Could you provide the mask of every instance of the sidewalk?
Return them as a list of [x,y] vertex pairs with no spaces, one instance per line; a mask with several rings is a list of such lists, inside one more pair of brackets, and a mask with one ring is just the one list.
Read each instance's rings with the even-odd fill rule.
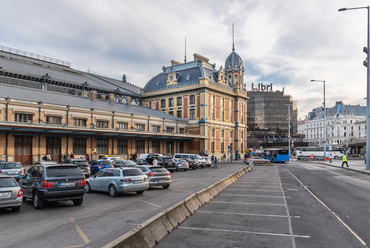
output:
[[[349,170],[356,171],[361,173],[370,174],[370,170],[366,170],[366,165],[364,161],[365,160],[354,160],[348,159],[348,163],[349,167],[346,167],[346,165],[344,165],[343,169]],[[342,162],[342,160],[340,159],[333,159],[331,164],[329,161],[321,162],[313,162],[316,163],[323,164],[329,166],[340,168],[341,168]],[[314,163],[312,162],[306,162],[302,161],[302,162],[307,163]],[[301,161],[295,159],[291,161]]]

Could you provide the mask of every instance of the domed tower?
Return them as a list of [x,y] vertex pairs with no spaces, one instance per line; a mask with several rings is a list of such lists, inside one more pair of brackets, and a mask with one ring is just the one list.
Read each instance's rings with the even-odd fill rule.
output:
[[[232,52],[227,58],[225,62],[225,74],[228,80],[229,84],[233,85],[234,88],[242,88],[244,81],[243,83],[244,68],[242,60],[240,56],[236,53],[235,54],[234,41],[234,35],[233,36],[233,41]],[[234,29],[233,32],[234,33]]]

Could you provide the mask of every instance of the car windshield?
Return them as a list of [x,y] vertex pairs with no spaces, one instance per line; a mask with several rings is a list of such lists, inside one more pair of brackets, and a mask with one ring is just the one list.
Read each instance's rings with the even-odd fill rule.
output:
[[71,166],[53,166],[51,167],[47,167],[47,176],[50,177],[59,177],[76,176],[83,176],[83,175],[80,168],[79,167]]
[[130,160],[125,160],[127,161],[123,161],[122,160],[123,164],[128,165],[136,165],[136,163],[135,162]]
[[88,161],[73,161],[73,164],[80,165],[90,165],[86,162]]
[[150,167],[151,171],[156,172],[166,172],[167,170],[165,168],[161,167]]
[[173,159],[168,159],[166,158],[162,161],[169,163],[173,163],[174,162]]
[[128,176],[133,176],[146,175],[142,172],[143,171],[137,168],[135,168],[131,169],[123,170],[123,175],[127,177]]
[[199,155],[198,155],[193,156],[197,159],[201,159],[203,158]]
[[11,163],[3,162],[1,165],[1,169],[18,169],[22,168],[21,164],[19,163]]
[[0,177],[0,188],[10,187],[14,187],[18,186],[18,184],[14,178],[12,177]]
[[185,160],[179,160],[180,163],[187,163],[187,161]]
[[100,161],[100,165],[111,165],[111,162],[108,160],[103,160],[105,161]]

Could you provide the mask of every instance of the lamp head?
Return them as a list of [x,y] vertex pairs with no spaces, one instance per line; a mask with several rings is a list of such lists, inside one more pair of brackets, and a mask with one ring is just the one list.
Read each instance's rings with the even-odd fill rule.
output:
[[338,9],[338,12],[345,11],[348,9],[346,8],[342,8]]

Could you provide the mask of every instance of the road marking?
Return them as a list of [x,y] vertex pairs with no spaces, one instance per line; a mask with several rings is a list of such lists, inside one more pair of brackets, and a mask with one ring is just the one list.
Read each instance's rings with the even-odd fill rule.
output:
[[77,245],[73,246],[63,247],[64,248],[75,248],[84,246],[86,244],[80,244],[82,245]]
[[[291,220],[291,218],[288,218],[289,229],[291,236],[292,247],[294,248],[296,247],[295,238],[295,234],[294,236]],[[280,188],[283,194],[284,198],[285,196],[285,193],[283,189],[282,182],[281,184],[281,179],[279,173],[277,173],[278,179],[279,177],[280,184]],[[285,197],[284,199],[285,207],[286,211],[288,216],[290,216],[289,210],[287,204]]]
[[324,203],[315,195],[305,186],[303,184],[294,174],[287,169],[288,172],[304,187],[306,191],[310,194],[320,203],[330,212],[348,229],[362,244],[366,247],[366,243],[348,226],[336,213],[335,213]]
[[71,216],[70,220],[74,225],[79,234],[84,241],[86,245],[87,244],[91,242],[90,241],[88,238],[79,226],[80,225],[77,225],[74,218],[72,217]]
[[[229,196],[238,196],[253,197],[260,197],[264,198],[262,197],[269,198],[285,198],[283,197],[285,196],[272,196],[256,195],[252,195],[236,194],[224,194],[224,193],[219,196],[222,196],[226,195]],[[285,197],[286,198],[291,198],[289,197]]]
[[158,208],[161,208],[161,206],[151,203],[150,202],[139,199],[135,199],[137,198],[134,199],[148,204],[154,206]]
[[[251,234],[263,235],[274,236],[290,237],[292,235],[288,234],[270,233],[259,232],[245,231],[233,230],[221,229],[203,228],[187,227],[183,227],[179,226],[178,228],[180,229],[197,230],[211,231],[226,232],[242,233]],[[294,237],[301,238],[310,238],[310,236],[306,235],[294,235]]]
[[287,218],[289,217],[292,218],[300,218],[300,216],[292,216],[280,215],[276,215],[258,214],[252,214],[242,213],[222,212],[204,211],[197,211],[197,213],[215,214],[219,214],[234,215],[254,216],[269,217]]
[[286,189],[289,191],[298,191],[300,189]]
[[[268,192],[272,192],[281,193],[281,191],[273,190],[264,190],[256,189],[252,189],[250,190],[257,191]],[[226,189],[223,191],[229,191],[229,190],[231,191],[236,190],[234,191],[238,191],[242,190],[239,188],[234,189]],[[244,190],[245,190],[245,188],[241,188]],[[248,189],[250,189],[249,186]]]
[[252,205],[258,205],[273,206],[286,206],[283,204],[274,204],[258,203],[251,203],[241,202],[237,202],[221,201],[217,201],[213,200],[211,201],[207,204],[212,203],[221,203],[236,204]]

